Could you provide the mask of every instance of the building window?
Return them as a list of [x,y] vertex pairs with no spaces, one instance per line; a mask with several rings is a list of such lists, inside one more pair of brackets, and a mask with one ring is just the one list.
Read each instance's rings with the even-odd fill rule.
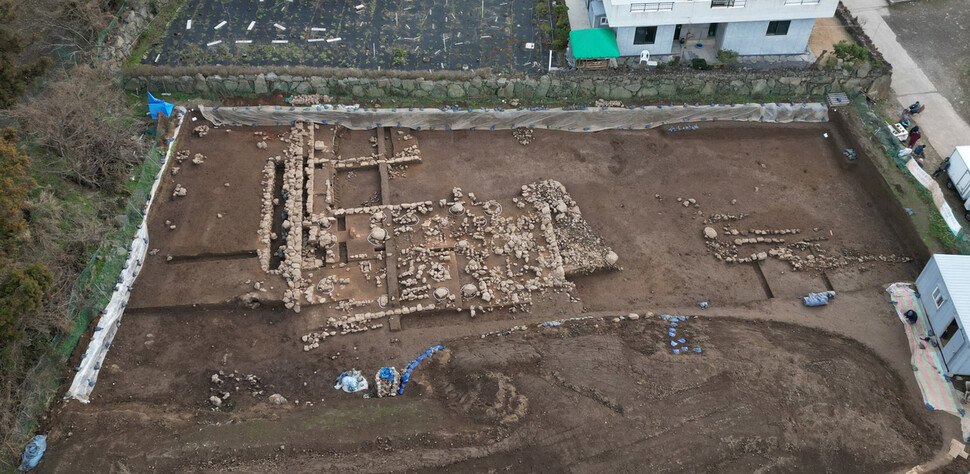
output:
[[771,21],[769,23],[766,35],[769,36],[778,36],[787,35],[791,21]]
[[630,12],[648,12],[671,11],[673,7],[673,2],[659,2],[657,3],[635,3],[631,4],[630,8]]
[[940,341],[941,345],[945,346],[948,341],[958,332],[959,328],[958,324],[955,317],[940,336]]
[[744,7],[746,3],[746,0],[711,0],[711,8],[725,8]]
[[608,18],[604,16],[605,17],[600,17],[599,21],[599,25],[602,26],[607,26],[609,25]]
[[810,5],[818,5],[820,2],[820,0],[785,0],[785,6]]
[[652,26],[648,27],[637,27],[635,31],[634,39],[633,44],[635,45],[654,44],[656,36],[657,28],[656,26]]
[[940,290],[938,286],[932,293],[932,297],[938,309],[945,303],[945,299]]

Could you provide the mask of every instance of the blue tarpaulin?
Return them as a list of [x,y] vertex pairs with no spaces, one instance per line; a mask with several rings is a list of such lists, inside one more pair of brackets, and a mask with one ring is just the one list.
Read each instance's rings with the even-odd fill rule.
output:
[[46,449],[46,435],[36,435],[27,445],[22,456],[22,462],[19,468],[20,471],[25,472],[35,468],[41,459]]
[[813,293],[809,293],[809,295],[803,298],[803,302],[805,306],[813,307],[827,305],[830,299],[835,298],[835,291],[825,291],[827,292]]
[[158,119],[158,113],[161,112],[167,117],[171,115],[174,105],[172,104],[156,98],[148,91],[148,99],[149,111],[152,119]]
[[398,390],[398,394],[402,394],[406,384],[409,380],[411,372],[425,359],[433,356],[433,354],[446,348],[442,345],[438,344],[430,348],[424,353],[408,364],[402,377],[400,387]]

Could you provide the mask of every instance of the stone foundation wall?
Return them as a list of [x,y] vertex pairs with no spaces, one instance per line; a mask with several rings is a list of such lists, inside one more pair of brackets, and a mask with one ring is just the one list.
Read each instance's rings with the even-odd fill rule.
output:
[[567,101],[595,99],[626,100],[649,99],[694,100],[717,97],[721,101],[767,98],[818,99],[828,92],[844,92],[851,94],[867,91],[884,76],[889,76],[889,68],[875,68],[867,64],[855,69],[817,69],[754,71],[730,70],[700,71],[679,68],[640,74],[566,72],[526,78],[484,77],[439,80],[386,77],[378,78],[343,78],[266,73],[223,76],[198,72],[193,75],[145,75],[143,68],[138,75],[121,75],[122,86],[129,91],[175,92],[226,97],[269,94],[276,90],[286,94],[325,94],[335,98],[350,99],[446,100],[451,101],[485,102],[515,98],[525,101]]

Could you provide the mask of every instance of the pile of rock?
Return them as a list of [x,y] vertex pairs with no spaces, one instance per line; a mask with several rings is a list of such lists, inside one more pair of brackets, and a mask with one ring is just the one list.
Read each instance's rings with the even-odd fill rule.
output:
[[192,160],[192,163],[196,165],[200,165],[204,163],[206,159],[206,156],[200,153],[196,153]]
[[208,134],[210,130],[209,126],[205,125],[201,125],[194,128],[193,132],[196,136],[200,138],[204,137]]
[[522,145],[527,145],[531,143],[534,138],[533,134],[533,130],[528,128],[513,128],[512,133],[513,137]]
[[764,243],[784,243],[786,240],[781,238],[759,237],[756,238],[753,237],[749,238],[738,238],[734,239],[734,244],[737,245],[753,244]]
[[313,94],[307,94],[303,95],[295,95],[290,98],[290,104],[296,106],[318,105],[323,104],[327,104],[331,102],[331,99],[329,95]]
[[229,372],[221,370],[212,372],[208,375],[209,389],[210,395],[207,401],[214,409],[231,409],[234,405],[231,394],[241,392],[246,393],[257,399],[262,399],[266,391],[264,385],[260,379],[252,374],[243,374],[236,371]]
[[281,275],[287,282],[288,288],[284,291],[283,300],[285,308],[300,312],[300,299],[305,286],[302,276],[303,244],[303,202],[305,173],[304,168],[305,145],[308,136],[312,141],[312,126],[308,127],[302,122],[297,122],[291,129],[288,137],[282,140],[287,144],[282,160],[284,166],[283,185],[283,210],[285,217],[282,226],[285,237],[285,243],[281,245],[282,259],[279,270]]
[[553,180],[530,184],[522,187],[522,198],[538,210],[549,222],[543,222],[541,230],[550,232],[546,239],[554,242],[562,261],[562,265],[566,274],[585,274],[601,269],[616,268],[618,257],[592,229],[584,219],[576,202],[571,198],[562,184]]
[[705,224],[711,224],[724,221],[738,221],[743,219],[747,217],[744,213],[736,215],[730,214],[711,214],[709,218],[705,222]]
[[695,208],[700,209],[700,204],[693,198],[684,198],[678,197],[676,202],[680,202],[685,208],[693,206]]
[[375,385],[378,398],[381,398],[390,396],[392,397],[397,395],[400,387],[401,377],[398,371],[393,367],[383,367],[375,376]]
[[274,205],[279,204],[279,198],[274,198],[273,194],[275,187],[275,169],[280,157],[270,157],[262,170],[262,180],[261,217],[259,226],[257,231],[260,243],[260,247],[257,250],[257,255],[262,269],[267,272],[275,273],[279,270],[270,268],[271,254],[271,241],[278,237],[271,231],[272,227]]
[[[763,261],[770,257],[789,263],[793,271],[808,270],[822,270],[842,268],[850,265],[878,261],[890,263],[903,263],[911,261],[910,257],[891,255],[850,255],[848,251],[843,251],[843,255],[828,256],[826,250],[818,243],[828,239],[824,236],[802,238],[786,245],[774,247],[764,251],[740,254],[739,247],[745,245],[776,244],[785,244],[787,239],[769,236],[782,235],[795,235],[801,233],[800,228],[737,230],[724,225],[723,234],[727,236],[740,236],[729,242],[719,240],[717,231],[708,225],[703,231],[706,246],[715,258],[730,263],[749,263]],[[734,216],[726,214],[712,214],[710,219],[704,221],[708,223],[743,219],[745,215]]]
[[177,183],[172,194],[173,199],[174,198],[179,197],[183,197],[187,195],[187,189],[182,186],[182,185]]
[[616,100],[611,100],[597,99],[594,104],[595,106],[600,108],[605,107],[621,107],[623,106],[621,102]]

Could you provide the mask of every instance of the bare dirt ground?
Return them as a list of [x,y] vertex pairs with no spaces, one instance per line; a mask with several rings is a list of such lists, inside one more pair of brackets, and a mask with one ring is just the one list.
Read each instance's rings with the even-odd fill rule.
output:
[[853,41],[851,37],[845,29],[840,20],[834,17],[816,19],[815,25],[809,39],[809,48],[818,58],[824,50],[829,53],[833,53],[835,44],[842,40]]
[[[182,183],[189,195],[159,202],[151,217],[152,247],[161,249],[144,268],[89,405],[56,403],[49,420],[50,447],[39,469],[43,472],[242,471],[417,470],[807,472],[887,472],[929,461],[955,430],[955,420],[924,410],[909,367],[905,336],[883,290],[885,283],[916,278],[919,264],[874,261],[842,267],[794,272],[789,264],[771,257],[757,264],[731,264],[716,260],[705,245],[704,219],[716,213],[747,214],[743,221],[714,223],[715,229],[800,229],[799,238],[820,238],[817,255],[906,255],[911,249],[883,204],[887,197],[870,192],[862,166],[845,162],[840,151],[846,140],[832,124],[801,125],[703,124],[701,130],[579,133],[536,131],[533,143],[523,147],[507,132],[414,132],[424,160],[395,173],[390,181],[391,202],[437,201],[457,186],[485,198],[510,199],[522,185],[545,178],[562,182],[595,232],[618,253],[622,269],[579,277],[571,294],[549,293],[536,299],[529,312],[443,313],[401,318],[402,331],[380,329],[328,338],[316,350],[304,352],[301,336],[315,329],[323,310],[311,306],[298,314],[269,303],[253,310],[229,301],[262,280],[278,295],[285,282],[261,271],[255,257],[261,170],[272,150],[259,150],[251,140],[252,129],[215,130],[198,142],[180,137],[180,148],[207,151],[208,161],[184,175],[167,176],[160,193]],[[449,348],[418,367],[403,397],[367,400],[331,388],[338,373],[356,366],[370,378],[384,364],[400,368],[436,342]],[[613,321],[632,311],[704,316],[681,323],[679,335],[704,352],[673,356],[664,320]],[[832,287],[840,297],[825,308],[803,308],[796,296]],[[588,314],[600,318],[567,323],[559,328],[535,328],[539,322]],[[239,204],[227,222],[209,202]],[[353,147],[365,150],[370,132],[351,132]],[[230,393],[218,410],[208,402],[210,395]],[[287,398],[279,407],[267,401],[273,393]],[[529,330],[480,338],[523,325]],[[694,199],[698,207],[684,205],[676,199]]]

